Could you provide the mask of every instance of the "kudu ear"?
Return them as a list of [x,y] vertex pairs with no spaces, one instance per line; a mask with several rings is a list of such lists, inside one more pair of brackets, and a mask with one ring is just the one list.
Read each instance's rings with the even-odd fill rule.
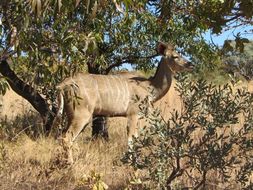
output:
[[164,42],[159,42],[157,48],[157,50],[158,54],[163,55],[165,55],[165,51],[167,47],[167,44],[163,43]]

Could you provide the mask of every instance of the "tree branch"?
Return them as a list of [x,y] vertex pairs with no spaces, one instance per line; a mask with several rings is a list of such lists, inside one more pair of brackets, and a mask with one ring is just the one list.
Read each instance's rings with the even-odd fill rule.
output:
[[118,67],[124,64],[125,63],[132,63],[138,60],[143,59],[151,59],[159,55],[157,54],[155,54],[153,55],[148,56],[144,57],[146,56],[141,57],[137,56],[131,56],[120,58],[117,59],[115,63],[110,65],[105,69],[105,73],[108,74],[113,68]]
[[176,167],[174,167],[174,168],[170,175],[167,179],[166,184],[168,188],[170,187],[171,183],[174,179],[183,175],[184,171],[183,167],[182,169],[181,166],[180,161],[180,157],[179,154],[176,158]]
[[207,173],[208,172],[204,171],[203,172],[202,178],[203,177],[201,181],[192,189],[194,190],[196,190],[199,189],[202,185],[204,190],[206,188],[204,188],[206,181],[206,177]]
[[[37,110],[43,119],[45,126],[46,133],[50,132],[51,126],[51,120],[53,120],[55,114],[51,111],[47,102],[34,88],[27,84],[19,78],[18,77],[10,67],[8,63],[5,59],[2,59],[0,63],[0,72],[6,79],[12,89],[12,90],[25,99],[33,106],[35,110]],[[56,111],[56,107],[53,107],[52,110]]]
[[230,22],[237,19],[242,16],[242,15],[238,13],[239,14],[237,14],[234,16],[230,18],[226,19],[225,20],[226,24],[228,22]]

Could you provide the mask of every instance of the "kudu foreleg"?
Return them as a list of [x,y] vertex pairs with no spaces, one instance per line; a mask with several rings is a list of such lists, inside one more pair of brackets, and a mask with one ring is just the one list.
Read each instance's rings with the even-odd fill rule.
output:
[[63,139],[63,147],[67,154],[67,158],[69,163],[73,163],[72,147],[73,143],[76,139],[82,130],[86,127],[90,120],[92,116],[92,114],[87,110],[75,110],[74,114],[73,115],[69,121],[68,126],[69,126],[64,138]]
[[128,126],[127,124],[128,130],[127,129],[128,134],[128,146],[131,148],[133,145],[133,137],[137,138],[138,136],[138,115],[130,115],[132,116],[128,116]]

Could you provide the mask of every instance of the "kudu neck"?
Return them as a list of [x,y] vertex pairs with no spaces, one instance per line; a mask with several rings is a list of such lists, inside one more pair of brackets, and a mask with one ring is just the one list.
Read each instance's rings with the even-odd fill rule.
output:
[[170,87],[172,82],[173,72],[170,67],[169,64],[168,60],[166,60],[163,56],[159,64],[156,72],[154,76],[150,79],[151,89],[153,92],[152,91],[153,102],[157,101],[163,97],[168,91]]

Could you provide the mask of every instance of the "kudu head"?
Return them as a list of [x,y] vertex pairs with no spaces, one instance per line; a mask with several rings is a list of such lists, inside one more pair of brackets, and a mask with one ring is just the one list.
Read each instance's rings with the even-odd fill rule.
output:
[[160,55],[162,55],[164,60],[163,61],[168,64],[170,68],[173,72],[188,71],[192,71],[192,70],[194,67],[194,65],[190,62],[185,59],[175,50],[174,46],[160,42],[158,45],[157,50]]

